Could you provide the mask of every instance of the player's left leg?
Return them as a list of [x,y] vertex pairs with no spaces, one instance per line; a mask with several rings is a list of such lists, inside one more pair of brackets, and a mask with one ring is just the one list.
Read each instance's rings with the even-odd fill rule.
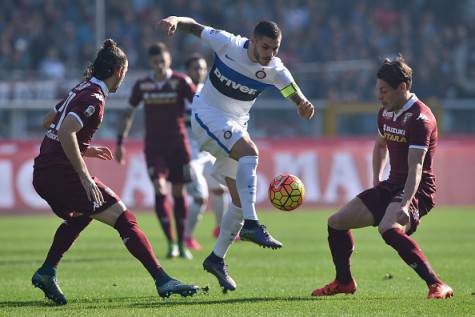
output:
[[174,213],[178,244],[179,254],[180,257],[186,259],[192,259],[192,255],[186,247],[185,244],[184,235],[185,223],[186,221],[188,208],[186,200],[185,187],[185,183],[172,183],[172,194],[174,202]]
[[220,233],[212,253],[207,257],[203,263],[203,268],[208,272],[212,274],[217,278],[219,283],[223,288],[224,291],[231,290],[231,291],[236,289],[236,284],[230,275],[227,269],[227,266],[224,261],[226,254],[242,227],[243,223],[243,217],[241,208],[232,203],[230,208],[224,215],[222,220]]
[[229,157],[237,161],[238,165],[235,181],[227,185],[232,195],[237,193],[240,202],[233,202],[236,206],[241,206],[244,217],[244,224],[240,234],[241,239],[253,242],[263,247],[269,247],[273,249],[277,249],[282,247],[282,243],[272,237],[264,225],[259,223],[255,207],[256,199],[257,173],[256,173],[258,161],[258,150],[256,146],[249,136],[244,135],[232,147]]
[[92,220],[89,216],[79,216],[64,221],[58,228],[53,239],[53,241],[46,258],[42,265],[34,274],[32,278],[32,284],[44,291],[45,296],[59,305],[63,305],[67,303],[67,301],[57,282],[56,273],[57,267],[63,255],[72,245],[79,235],[81,231],[85,229]]
[[138,225],[136,218],[132,212],[128,211],[123,202],[120,201],[100,213],[93,215],[93,218],[111,226],[117,230],[123,242],[130,253],[140,261],[154,279],[158,293],[162,297],[168,297],[172,294],[178,294],[185,296],[193,295],[199,290],[198,286],[185,284],[169,276],[164,270],[155,255],[152,247],[146,236]]
[[416,242],[405,233],[406,227],[409,224],[410,216],[403,213],[400,207],[401,205],[400,201],[396,201],[389,204],[385,214],[378,227],[379,231],[386,243],[395,249],[403,260],[425,281],[429,288],[428,298],[447,298],[453,296],[453,292],[451,288],[443,282],[441,280],[432,269],[427,259]]
[[212,210],[215,216],[215,227],[212,234],[218,237],[223,216],[227,211],[229,207],[229,197],[227,194],[227,190],[220,188],[214,188],[209,190],[209,199]]
[[186,223],[184,237],[185,235],[185,243],[186,247],[196,250],[201,250],[202,248],[198,241],[194,238],[194,233],[196,226],[201,219],[207,205],[208,199],[208,186],[204,175],[202,158],[199,156],[190,162],[191,172],[191,182],[187,184],[187,191],[190,201]]
[[154,167],[150,168],[149,166],[149,171],[151,180],[154,187],[155,193],[155,212],[167,240],[168,244],[168,248],[167,257],[172,258],[178,256],[178,249],[175,243],[174,238],[172,223],[171,221],[172,207],[170,200],[168,196],[169,191],[168,188],[168,183],[165,175],[160,175],[156,172]]

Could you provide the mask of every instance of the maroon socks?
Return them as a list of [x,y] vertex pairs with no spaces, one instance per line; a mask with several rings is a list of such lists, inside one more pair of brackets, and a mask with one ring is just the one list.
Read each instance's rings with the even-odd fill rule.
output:
[[117,220],[114,227],[119,233],[125,245],[131,254],[138,259],[152,276],[156,280],[163,270],[153,251],[152,247],[144,233],[141,230],[137,224],[134,214],[127,210],[121,214]]
[[174,240],[173,230],[171,221],[172,209],[170,201],[166,195],[155,195],[155,212],[157,216],[164,233],[169,242]]
[[340,230],[334,229],[328,226],[328,240],[333,260],[336,270],[336,280],[344,284],[351,282],[352,278],[350,267],[350,258],[354,248],[354,243],[352,235],[350,230]]
[[393,228],[383,233],[382,236],[386,243],[395,249],[403,260],[416,271],[416,272],[427,284],[429,286],[437,282],[441,284],[440,280],[432,269],[428,261],[415,241],[411,238],[402,230],[398,228]]

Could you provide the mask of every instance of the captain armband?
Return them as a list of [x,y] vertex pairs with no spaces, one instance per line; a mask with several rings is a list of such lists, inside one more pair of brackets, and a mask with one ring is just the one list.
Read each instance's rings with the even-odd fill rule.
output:
[[280,91],[284,98],[287,98],[298,92],[299,90],[298,86],[293,82],[291,83],[282,89]]

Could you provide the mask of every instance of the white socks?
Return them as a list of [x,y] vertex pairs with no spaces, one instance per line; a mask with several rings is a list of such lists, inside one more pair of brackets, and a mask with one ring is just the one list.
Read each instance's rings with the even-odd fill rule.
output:
[[243,217],[241,208],[238,207],[231,203],[228,211],[224,215],[221,224],[220,229],[220,233],[216,243],[213,251],[215,255],[219,257],[224,258],[231,245],[234,241],[237,235],[240,231],[243,225]]
[[201,219],[202,215],[205,210],[206,206],[206,204],[197,204],[195,200],[192,197],[192,200],[189,206],[187,218],[187,222],[185,226],[185,231],[184,235],[185,239],[188,239],[193,237],[193,233],[197,224]]
[[255,208],[256,196],[257,177],[256,172],[258,161],[258,156],[244,156],[239,159],[237,172],[236,179],[236,183],[237,189],[241,203],[244,219],[251,220],[258,220]]
[[230,202],[229,201],[230,199],[228,191],[221,194],[215,194],[211,192],[210,191],[209,198],[211,206],[211,207],[215,215],[216,225],[216,227],[220,227],[222,220],[223,215],[227,210],[229,206]]

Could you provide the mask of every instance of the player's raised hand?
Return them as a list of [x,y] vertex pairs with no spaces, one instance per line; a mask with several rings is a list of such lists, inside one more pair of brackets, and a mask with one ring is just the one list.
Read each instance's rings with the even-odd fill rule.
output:
[[113,158],[112,152],[108,147],[104,146],[89,146],[85,153],[86,158],[87,157],[98,158],[104,160],[112,160]]
[[94,180],[88,175],[83,175],[85,176],[80,176],[80,180],[82,185],[86,192],[89,201],[93,202],[100,206],[104,203],[104,199],[102,194],[100,190]]
[[312,118],[314,114],[315,110],[313,104],[311,103],[307,100],[301,100],[297,107],[299,115],[307,120]]
[[176,16],[169,16],[169,17],[162,19],[159,23],[159,27],[163,29],[167,34],[169,36],[170,36],[174,35],[177,29],[178,24],[178,20]]
[[119,164],[124,165],[126,162],[125,158],[126,154],[125,147],[121,144],[119,145],[117,145],[115,151],[115,159]]

